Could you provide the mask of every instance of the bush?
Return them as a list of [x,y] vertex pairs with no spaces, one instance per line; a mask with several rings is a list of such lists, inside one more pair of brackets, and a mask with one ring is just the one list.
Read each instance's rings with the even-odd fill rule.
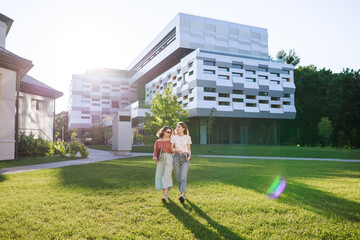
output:
[[66,154],[66,148],[67,144],[62,142],[55,142],[53,143],[54,153],[56,155],[61,155],[59,156],[64,157]]
[[70,143],[70,144],[69,148],[70,156],[74,158],[79,151],[82,158],[87,158],[89,154],[87,147],[85,147],[85,145],[77,141],[74,141]]
[[86,145],[82,144],[81,143],[80,149],[80,153],[82,158],[87,158],[89,154],[88,148],[84,146]]
[[36,139],[35,140],[34,135],[35,134],[31,133],[29,135],[25,135],[25,133],[20,133],[18,149],[18,152],[19,156],[41,157],[48,156],[52,157],[54,155],[54,151],[52,142],[50,141],[45,140],[40,137]]

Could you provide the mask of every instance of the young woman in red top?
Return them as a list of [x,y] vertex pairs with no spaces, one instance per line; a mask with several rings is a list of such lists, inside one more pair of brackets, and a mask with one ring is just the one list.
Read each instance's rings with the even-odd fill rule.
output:
[[164,126],[157,134],[158,139],[154,145],[154,153],[153,158],[157,163],[156,173],[155,178],[155,188],[158,190],[163,190],[162,201],[166,202],[168,198],[168,190],[172,187],[173,183],[172,179],[173,161],[171,146],[170,140],[173,132],[172,128],[168,126]]

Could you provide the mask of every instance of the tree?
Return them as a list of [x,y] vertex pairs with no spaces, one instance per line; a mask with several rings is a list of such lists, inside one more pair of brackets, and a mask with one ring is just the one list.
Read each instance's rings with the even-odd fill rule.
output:
[[156,139],[156,134],[161,127],[168,126],[175,128],[178,121],[187,122],[188,113],[187,109],[182,109],[181,105],[177,101],[176,96],[171,97],[172,90],[171,89],[171,82],[165,90],[163,95],[158,93],[156,95],[152,101],[151,110],[152,116],[147,112],[145,118],[144,131],[147,133],[141,136],[140,136],[145,144],[149,144],[153,143]]
[[332,124],[328,117],[323,117],[319,123],[318,126],[318,130],[319,136],[323,139],[325,147],[326,146],[328,146],[328,143],[331,137],[333,129]]
[[289,64],[293,64],[291,65],[296,66],[300,61],[300,57],[296,55],[295,51],[294,49],[290,49],[288,55],[284,50],[280,50],[277,54],[276,58],[284,63]]
[[216,109],[214,106],[211,110],[207,123],[207,143],[210,144],[211,144],[212,129],[215,122],[215,120],[213,116],[213,114],[216,110]]
[[[68,129],[68,113],[67,111],[63,111],[55,115],[55,134],[56,138],[61,138],[65,141],[70,140],[70,133]],[[64,129],[64,133],[63,134],[62,129]],[[61,135],[64,134],[64,136]]]

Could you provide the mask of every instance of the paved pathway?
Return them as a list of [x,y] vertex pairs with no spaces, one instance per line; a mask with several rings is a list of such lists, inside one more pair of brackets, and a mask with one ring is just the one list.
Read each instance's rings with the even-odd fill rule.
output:
[[[152,153],[132,153],[128,156],[116,156],[111,153],[112,152],[91,149],[89,148],[90,153],[88,158],[84,159],[73,160],[56,162],[39,164],[33,165],[13,167],[0,169],[0,175],[18,173],[38,170],[43,169],[59,168],[66,166],[87,164],[92,163],[122,158],[125,158],[141,156],[152,156]],[[258,159],[283,160],[305,160],[326,161],[349,162],[360,162],[360,159],[342,159],[320,158],[304,158],[282,157],[269,157],[247,156],[235,156],[213,155],[192,155],[197,157],[218,158],[223,158]]]

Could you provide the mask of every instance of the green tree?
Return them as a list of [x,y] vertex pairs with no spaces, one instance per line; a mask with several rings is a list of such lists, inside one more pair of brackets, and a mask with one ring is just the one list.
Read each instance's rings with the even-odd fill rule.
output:
[[328,117],[323,117],[319,123],[318,126],[318,131],[319,135],[322,139],[324,143],[325,146],[328,146],[328,143],[331,137],[333,130],[332,124]]
[[146,113],[145,119],[144,130],[146,134],[140,136],[145,144],[149,144],[153,143],[156,139],[156,134],[161,127],[168,126],[174,128],[179,121],[187,122],[188,113],[187,109],[182,109],[181,105],[177,101],[176,96],[171,97],[172,90],[171,89],[171,84],[169,84],[165,91],[163,95],[158,93],[156,95],[152,100],[151,111],[152,115]]
[[294,66],[298,65],[300,61],[300,57],[296,55],[295,50],[291,48],[287,54],[284,50],[280,50],[277,54],[276,58],[281,61],[288,64],[292,64]]
[[[68,129],[68,113],[67,111],[63,111],[55,115],[55,134],[56,138],[63,138],[64,141],[70,140],[70,132]],[[64,136],[62,136],[62,127],[64,130]]]
[[214,122],[215,124],[215,120],[213,116],[213,115],[216,110],[216,109],[214,106],[211,110],[207,123],[207,143],[210,144],[211,144],[211,140],[213,128]]

